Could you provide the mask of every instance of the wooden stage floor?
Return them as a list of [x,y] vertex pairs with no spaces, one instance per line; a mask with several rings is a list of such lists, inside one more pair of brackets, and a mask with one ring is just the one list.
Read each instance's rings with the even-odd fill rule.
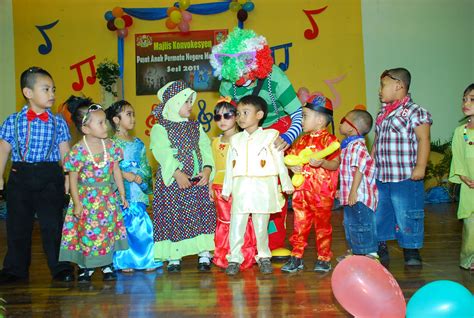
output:
[[[103,317],[235,317],[351,317],[338,303],[331,292],[331,273],[321,275],[312,271],[314,260],[314,234],[312,234],[304,259],[307,266],[304,271],[293,274],[282,274],[279,269],[283,264],[274,264],[275,270],[274,275],[264,276],[260,274],[257,267],[230,278],[219,268],[213,267],[211,273],[199,273],[196,268],[196,257],[184,258],[182,273],[170,274],[162,270],[152,273],[119,274],[116,282],[103,282],[98,270],[90,285],[80,287],[75,283],[52,283],[41,247],[41,241],[37,225],[34,230],[32,263],[29,283],[0,286],[0,297],[6,301],[4,310],[0,308],[0,317]],[[458,264],[462,224],[456,219],[455,204],[426,205],[425,246],[422,250],[423,268],[410,270],[404,268],[401,249],[392,241],[389,245],[392,260],[390,270],[398,282],[407,301],[415,291],[428,282],[446,279],[456,281],[474,292],[474,273],[459,268]],[[342,209],[333,212],[333,249],[335,256],[343,254],[346,249],[342,229]],[[6,248],[5,237],[5,220],[0,220],[0,260],[4,257]],[[288,234],[292,227],[292,213],[288,218]]]

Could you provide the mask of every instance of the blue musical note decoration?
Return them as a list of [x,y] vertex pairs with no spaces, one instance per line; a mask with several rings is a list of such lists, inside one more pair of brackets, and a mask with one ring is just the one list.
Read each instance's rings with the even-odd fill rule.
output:
[[290,47],[292,47],[292,43],[291,42],[289,43],[283,44],[271,47],[270,46],[271,52],[271,54],[275,64],[276,64],[275,55],[275,51],[280,49],[284,49],[285,58],[285,62],[279,63],[278,66],[284,71],[288,70],[290,61],[289,50]]
[[38,29],[45,40],[46,44],[40,44],[38,48],[38,52],[43,55],[45,55],[51,52],[52,48],[52,43],[50,39],[44,30],[48,30],[54,27],[59,21],[60,20],[56,20],[55,22],[46,25],[40,26],[36,26],[37,30]]
[[209,112],[205,113],[206,107],[206,102],[203,100],[199,100],[198,103],[199,111],[198,115],[198,119],[199,123],[203,126],[203,130],[206,132],[210,131],[211,127],[211,123],[213,118],[213,113]]

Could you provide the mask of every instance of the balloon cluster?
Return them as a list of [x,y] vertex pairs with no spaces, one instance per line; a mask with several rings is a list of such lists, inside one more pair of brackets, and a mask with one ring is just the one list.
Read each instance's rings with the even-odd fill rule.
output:
[[229,9],[234,12],[237,12],[237,19],[241,22],[243,22],[247,20],[248,16],[248,12],[252,11],[255,7],[254,3],[250,0],[232,0],[229,4]]
[[104,16],[107,21],[107,28],[111,31],[116,31],[118,36],[121,38],[125,38],[128,34],[128,28],[133,24],[133,20],[131,16],[124,14],[122,7],[116,7],[111,11],[107,11]]
[[174,6],[167,9],[167,14],[168,18],[167,18],[165,23],[167,28],[171,30],[177,27],[181,32],[185,33],[189,31],[190,27],[189,23],[191,22],[192,18],[192,14],[186,10],[190,5],[190,0],[181,0],[177,3],[179,3],[179,8]]

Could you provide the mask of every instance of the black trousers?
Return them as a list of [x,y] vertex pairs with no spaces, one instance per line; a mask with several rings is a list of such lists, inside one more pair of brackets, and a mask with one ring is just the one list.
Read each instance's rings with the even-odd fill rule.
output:
[[7,202],[7,219],[6,223],[7,233],[7,253],[4,260],[3,271],[16,276],[25,278],[29,276],[29,267],[31,263],[31,253],[32,233],[35,213],[39,220],[43,249],[46,255],[49,268],[53,276],[66,269],[71,269],[71,265],[66,262],[58,262],[63,220],[63,210],[65,201],[64,178],[61,167],[56,163],[49,162],[39,163],[23,163],[13,162],[7,186],[6,198]]

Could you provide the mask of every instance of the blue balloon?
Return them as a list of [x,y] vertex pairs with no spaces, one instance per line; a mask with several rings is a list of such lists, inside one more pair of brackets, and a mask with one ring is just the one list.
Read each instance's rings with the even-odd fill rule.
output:
[[254,3],[252,2],[246,2],[242,7],[245,11],[249,12],[253,10],[255,7]]
[[104,18],[108,21],[110,21],[114,19],[114,17],[112,13],[112,11],[108,11],[104,14]]
[[470,318],[474,317],[474,298],[470,291],[461,284],[447,280],[439,280],[427,284],[415,292],[408,303],[406,313],[407,318],[429,317],[432,318],[449,318],[453,317],[460,318]]

